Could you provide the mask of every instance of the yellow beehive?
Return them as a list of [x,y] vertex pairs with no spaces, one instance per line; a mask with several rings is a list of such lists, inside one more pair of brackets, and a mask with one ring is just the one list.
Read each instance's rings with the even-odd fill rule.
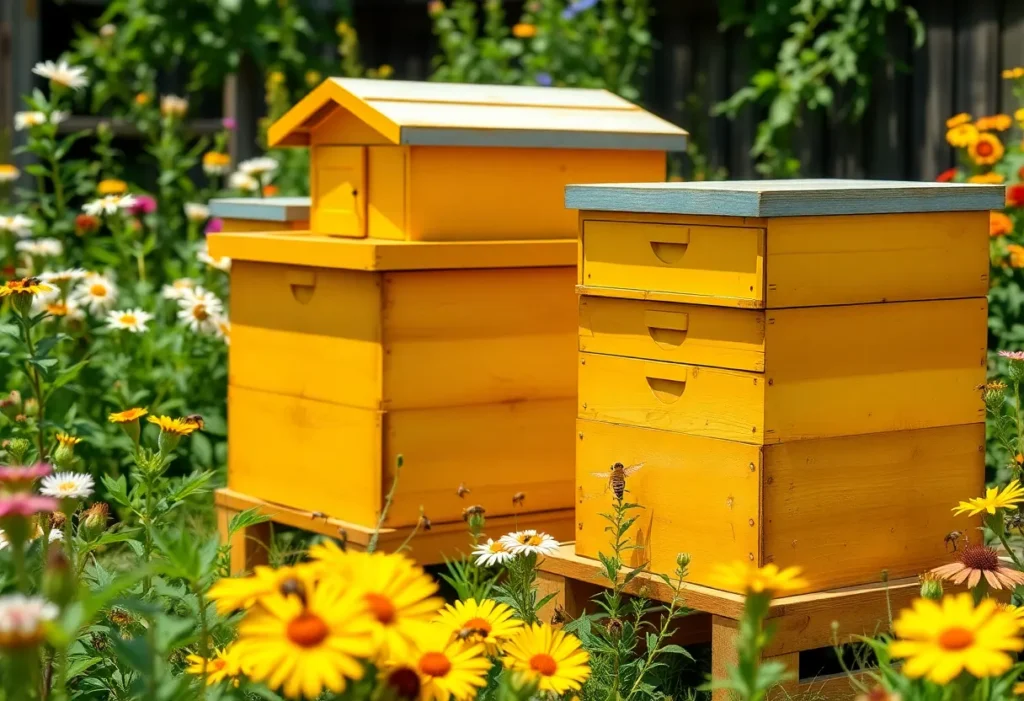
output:
[[222,230],[226,232],[263,232],[297,230],[309,230],[309,221],[310,199],[306,197],[253,197],[249,198],[224,198],[214,199],[209,202],[210,217],[222,220]]
[[[272,144],[311,146],[311,231],[212,235],[211,254],[232,258],[228,487],[234,492],[371,528],[376,525],[400,453],[406,462],[386,525],[401,528],[416,523],[421,505],[434,523],[458,521],[467,505],[481,504],[491,517],[514,513],[511,496],[526,492],[526,512],[562,513],[563,538],[571,532],[575,403],[576,304],[575,291],[575,215],[564,210],[564,185],[571,181],[664,180],[666,152],[685,146],[685,132],[604,91],[335,80],[325,82],[269,130]],[[457,493],[461,484],[472,491],[463,499]]]
[[979,387],[985,380],[987,332],[988,210],[1003,206],[1000,186],[858,181],[815,180],[640,185],[587,185],[568,188],[567,205],[580,211],[577,463],[577,554],[595,557],[607,538],[601,516],[611,505],[602,475],[614,462],[645,465],[626,479],[630,499],[646,507],[632,532],[656,571],[672,572],[677,552],[691,552],[693,582],[713,585],[712,565],[736,560],[804,567],[811,591],[878,581],[884,569],[893,577],[909,576],[946,561],[944,535],[968,528],[968,520],[950,513],[957,501],[980,492],[984,483],[984,408]]

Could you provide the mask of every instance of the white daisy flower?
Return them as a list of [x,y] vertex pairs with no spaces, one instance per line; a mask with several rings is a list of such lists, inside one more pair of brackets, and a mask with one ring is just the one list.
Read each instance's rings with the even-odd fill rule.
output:
[[224,341],[225,345],[230,345],[230,338],[231,324],[227,317],[220,316],[216,320],[216,329],[214,333]]
[[189,221],[200,223],[204,222],[209,216],[209,210],[206,205],[199,203],[185,203],[184,207],[185,215]]
[[66,111],[53,111],[50,115],[49,119],[50,123],[56,125],[61,123],[67,120],[70,116],[70,112]]
[[136,203],[136,198],[130,195],[108,195],[99,199],[87,203],[82,207],[86,213],[94,216],[111,215],[116,213],[120,210],[125,210],[133,207]]
[[203,303],[212,308],[216,308],[218,311],[222,309],[223,305],[222,301],[214,293],[199,285],[196,285],[183,291],[180,296],[179,303],[183,308],[197,302]]
[[116,300],[118,293],[117,289],[111,281],[104,277],[96,274],[88,274],[75,294],[75,301],[84,306],[94,313],[98,313],[110,308]]
[[57,295],[53,295],[46,299],[42,298],[38,294],[33,300],[33,312],[40,313],[45,311],[48,315],[45,321],[51,322],[61,318],[75,321],[84,319],[85,315],[79,302],[70,298],[63,302],[57,299]]
[[14,122],[15,130],[19,131],[44,124],[48,121],[45,113],[40,111],[20,111],[15,113],[14,118]]
[[509,550],[501,540],[495,541],[489,538],[486,543],[482,543],[475,546],[472,554],[476,556],[475,562],[479,566],[490,566],[503,564],[513,558],[514,554]]
[[172,284],[163,286],[161,294],[164,299],[173,300],[179,300],[187,293],[191,291],[195,286],[195,282],[188,278],[182,278],[174,280]]
[[238,167],[238,171],[253,178],[261,179],[265,184],[267,180],[266,176],[270,175],[278,169],[279,165],[275,159],[268,157],[259,157],[240,162]]
[[260,188],[260,184],[257,179],[243,172],[234,172],[229,176],[228,183],[229,187],[235,189],[247,192],[257,192]]
[[80,268],[71,268],[58,271],[44,271],[38,275],[42,281],[59,285],[63,283],[76,282],[85,279],[88,272]]
[[531,529],[510,533],[504,536],[499,540],[515,555],[522,554],[526,555],[533,554],[548,555],[553,554],[559,549],[559,542],[548,534]]
[[63,252],[63,246],[60,240],[52,238],[41,238],[39,239],[27,239],[18,241],[15,245],[16,250],[31,256],[60,256]]
[[0,597],[0,646],[7,648],[37,646],[45,637],[44,623],[54,620],[59,614],[59,609],[55,604],[39,596],[28,596],[21,594],[11,594]]
[[63,59],[58,62],[48,61],[38,63],[33,67],[32,72],[62,86],[76,90],[82,89],[88,85],[88,81],[85,76],[86,68],[79,66],[72,66]]
[[229,272],[231,268],[231,258],[226,256],[218,258],[212,257],[208,251],[208,246],[204,243],[202,247],[197,252],[197,258],[199,261],[224,272]]
[[26,216],[18,214],[11,216],[0,216],[0,231],[10,232],[19,237],[26,237],[31,235],[31,231],[34,221]]
[[125,330],[134,333],[144,332],[148,330],[147,324],[154,316],[140,309],[115,310],[108,312],[106,321],[109,328],[120,330]]
[[181,300],[182,307],[177,316],[190,330],[200,333],[216,333],[218,319],[222,310],[219,300],[215,302],[193,301]]
[[160,111],[162,115],[179,118],[184,117],[188,110],[189,104],[188,99],[178,96],[169,94],[161,96],[160,105]]
[[41,484],[39,494],[56,498],[69,499],[85,499],[92,495],[94,488],[93,478],[89,474],[70,472],[58,472],[43,478]]
[[61,542],[64,538],[64,534],[60,529],[56,528],[51,528],[48,538],[49,543]]

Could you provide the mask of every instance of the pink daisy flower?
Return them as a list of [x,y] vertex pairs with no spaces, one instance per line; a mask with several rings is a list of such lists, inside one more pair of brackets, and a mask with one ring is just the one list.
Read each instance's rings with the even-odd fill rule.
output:
[[1024,361],[1024,351],[999,351],[998,354],[1000,356],[1011,360],[1020,361]]
[[24,493],[16,493],[0,497],[0,519],[12,516],[28,517],[43,512],[51,512],[59,509],[59,501],[53,498]]

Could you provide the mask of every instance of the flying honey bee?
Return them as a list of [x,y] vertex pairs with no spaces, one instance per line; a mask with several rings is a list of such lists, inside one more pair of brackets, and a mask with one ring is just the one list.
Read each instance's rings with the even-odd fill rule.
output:
[[205,427],[205,422],[202,416],[198,414],[192,414],[185,417],[184,421],[189,424],[195,425],[199,430],[203,430]]
[[593,472],[592,475],[596,477],[606,478],[608,481],[606,487],[612,490],[616,499],[622,500],[625,489],[627,477],[633,475],[643,467],[644,463],[640,463],[627,467],[620,462],[616,462],[611,468],[610,472]]
[[460,483],[460,484],[457,490],[457,495],[459,498],[463,498],[472,491],[466,487],[464,483]]
[[479,515],[480,516],[484,515],[485,511],[484,507],[477,505],[473,505],[462,510],[462,515],[463,519],[468,521],[470,517]]
[[1024,532],[1024,515],[1019,511],[1013,513],[1013,515],[1007,518],[1005,522],[1005,526],[1007,530],[1016,530]]
[[340,541],[339,546],[342,551],[347,551],[348,535],[347,530],[343,528],[339,527],[338,531],[339,541]]
[[316,512],[311,512],[311,519],[315,520],[318,519],[322,519],[326,521],[328,519],[328,515],[326,513],[318,511],[314,511]]
[[944,544],[947,546],[952,545],[952,551],[955,552],[957,551],[957,543],[959,539],[963,536],[962,532],[953,530],[944,537]]
[[557,625],[566,623],[569,619],[568,613],[566,611],[562,606],[556,604],[550,620],[551,625]]
[[432,528],[432,521],[423,513],[421,513],[419,519],[418,525],[425,531],[430,531]]
[[512,502],[513,506],[522,506],[525,500],[526,496],[525,492],[516,492],[512,498]]

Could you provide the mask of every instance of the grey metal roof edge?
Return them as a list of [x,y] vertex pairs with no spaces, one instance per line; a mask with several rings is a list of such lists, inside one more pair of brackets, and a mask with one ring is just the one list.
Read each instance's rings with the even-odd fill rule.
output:
[[256,221],[272,221],[279,222],[304,221],[309,219],[310,206],[308,200],[304,206],[293,201],[300,198],[287,198],[289,202],[275,202],[271,199],[251,198],[250,202],[243,199],[216,199],[209,201],[210,216],[228,219],[236,219]]
[[426,146],[458,146],[614,150],[659,151],[684,152],[688,142],[688,134],[661,134],[626,132],[598,132],[551,130],[503,130],[421,127],[401,127],[401,143],[405,145]]

